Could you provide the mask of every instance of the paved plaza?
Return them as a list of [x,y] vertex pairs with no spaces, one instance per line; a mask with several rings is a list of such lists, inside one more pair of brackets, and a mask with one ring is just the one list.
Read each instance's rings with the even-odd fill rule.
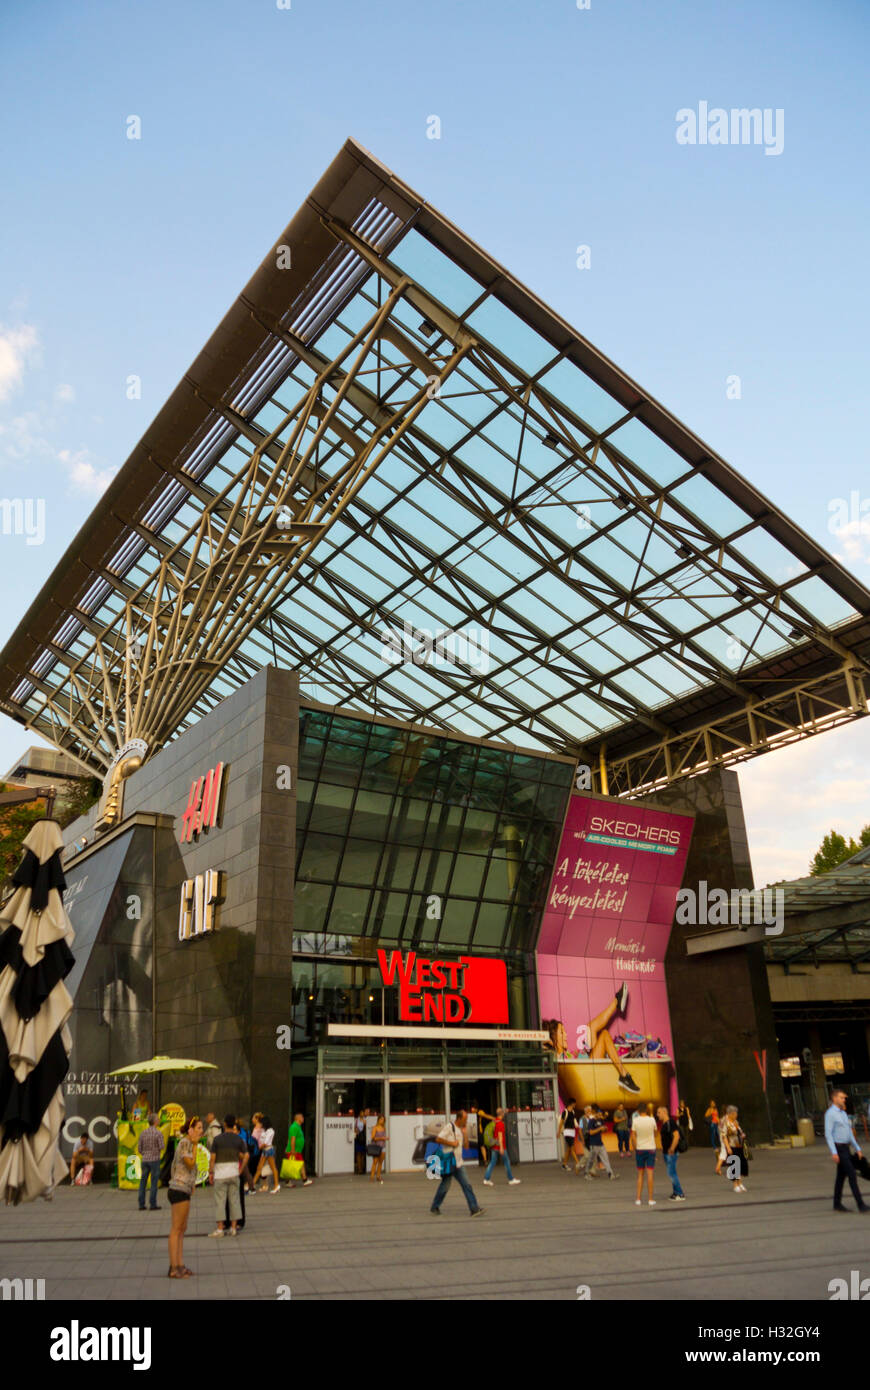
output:
[[198,1277],[183,1281],[167,1280],[168,1203],[161,1189],[159,1212],[138,1212],[136,1193],[108,1188],[58,1189],[53,1202],[3,1210],[0,1220],[0,1278],[44,1278],[46,1300],[168,1299],[275,1299],[284,1285],[293,1299],[577,1299],[577,1285],[588,1285],[592,1300],[828,1299],[828,1281],[857,1269],[870,1276],[870,1218],[831,1212],[833,1166],[823,1145],[807,1150],[758,1150],[742,1196],[714,1174],[710,1152],[695,1148],[681,1158],[680,1172],[689,1200],[670,1204],[663,1164],[656,1167],[658,1206],[634,1207],[634,1160],[613,1160],[622,1180],[586,1182],[552,1164],[516,1166],[523,1185],[509,1189],[499,1168],[493,1189],[482,1187],[482,1170],[468,1169],[485,1214],[473,1220],[455,1183],[438,1219],[427,1211],[436,1185],[421,1175],[388,1176],[382,1188],[362,1178],[330,1177],[312,1186],[249,1199],[247,1228],[236,1239],[207,1239],[214,1224],[211,1190],[196,1192],[185,1244],[185,1260]]

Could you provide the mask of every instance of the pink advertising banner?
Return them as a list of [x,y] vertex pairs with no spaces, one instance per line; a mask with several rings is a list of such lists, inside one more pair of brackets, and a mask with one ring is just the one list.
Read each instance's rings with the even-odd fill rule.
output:
[[693,827],[693,817],[574,793],[570,802],[539,935],[537,962],[542,1023],[557,1054],[561,1096],[614,1109],[621,1101],[630,1109],[643,1102],[675,1105],[675,1075],[664,960]]

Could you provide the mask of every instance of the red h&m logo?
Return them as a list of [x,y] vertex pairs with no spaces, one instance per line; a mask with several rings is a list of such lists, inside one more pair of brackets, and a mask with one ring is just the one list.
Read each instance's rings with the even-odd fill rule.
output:
[[194,780],[191,787],[187,806],[182,818],[181,843],[189,842],[204,829],[217,826],[224,770],[224,763],[219,763],[216,767],[208,772],[206,776]]
[[457,960],[435,960],[419,957],[413,952],[392,951],[388,959],[386,951],[379,949],[377,953],[383,984],[388,987],[396,981],[399,987],[399,1018],[406,1022],[456,1024],[468,1022],[501,1024],[509,1022],[506,965],[501,959],[461,957]]

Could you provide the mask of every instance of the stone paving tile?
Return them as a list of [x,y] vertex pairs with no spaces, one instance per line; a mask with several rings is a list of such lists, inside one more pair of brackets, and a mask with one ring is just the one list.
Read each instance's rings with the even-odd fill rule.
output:
[[664,1170],[657,1169],[657,1207],[634,1207],[634,1165],[620,1163],[621,1181],[584,1183],[552,1164],[521,1167],[522,1187],[483,1189],[479,1170],[470,1171],[471,1182],[486,1211],[473,1221],[456,1186],[449,1192],[440,1218],[428,1214],[435,1186],[419,1175],[390,1175],[382,1189],[352,1178],[319,1179],[313,1187],[249,1203],[247,1228],[236,1239],[208,1240],[214,1219],[210,1192],[194,1195],[184,1257],[198,1277],[185,1281],[166,1280],[168,1209],[139,1215],[133,1194],[102,1187],[57,1191],[53,1202],[5,1210],[0,1221],[0,1277],[45,1277],[47,1299],[275,1300],[278,1284],[290,1285],[293,1300],[438,1299],[576,1300],[576,1285],[589,1283],[595,1298],[609,1300],[828,1298],[827,1281],[854,1268],[870,1273],[870,1219],[831,1213],[832,1172],[826,1149],[818,1145],[807,1151],[757,1151],[745,1195],[735,1196],[728,1183],[713,1176],[710,1152],[696,1149],[681,1157],[680,1173],[690,1201],[671,1205]]

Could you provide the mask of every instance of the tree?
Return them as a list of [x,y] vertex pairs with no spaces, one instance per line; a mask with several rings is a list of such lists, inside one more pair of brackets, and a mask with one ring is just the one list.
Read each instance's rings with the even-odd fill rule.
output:
[[862,829],[860,844],[850,837],[848,843],[844,836],[832,829],[824,838],[810,865],[810,875],[820,876],[835,868],[870,843],[870,824]]
[[[23,842],[33,825],[46,816],[46,801],[40,798],[31,803],[25,803],[0,812],[0,889],[8,886],[7,880],[14,872],[23,855]],[[87,776],[70,781],[59,793],[53,816],[62,829],[87,811],[100,796],[101,789],[99,780]],[[6,784],[0,782],[0,791],[6,790]]]

